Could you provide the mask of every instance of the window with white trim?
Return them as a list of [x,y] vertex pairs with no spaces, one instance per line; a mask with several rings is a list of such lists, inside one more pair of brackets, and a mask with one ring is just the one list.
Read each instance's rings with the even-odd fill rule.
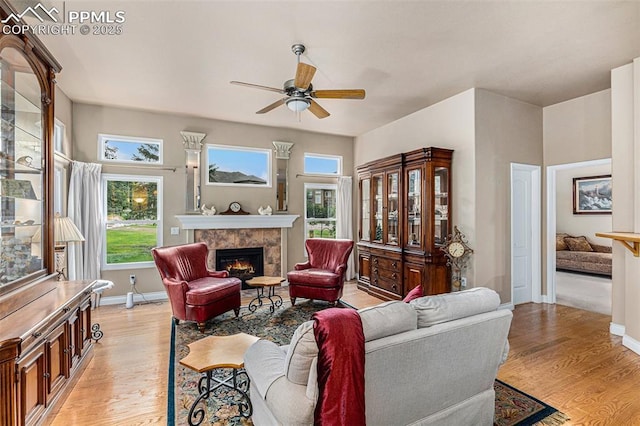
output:
[[308,153],[304,153],[304,173],[307,174],[328,175],[337,176],[342,175],[342,156]]
[[309,238],[336,238],[336,232],[337,214],[336,210],[337,192],[337,185],[333,184],[318,184],[308,183],[304,185],[305,195],[305,240]]
[[155,176],[122,175],[116,174],[102,174],[104,200],[105,230],[103,253],[103,269],[122,269],[146,267],[154,267],[151,248],[162,245],[162,177]]

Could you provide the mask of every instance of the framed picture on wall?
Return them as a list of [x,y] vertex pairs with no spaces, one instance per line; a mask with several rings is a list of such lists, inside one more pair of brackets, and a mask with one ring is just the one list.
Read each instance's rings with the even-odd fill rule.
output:
[[612,210],[612,182],[611,175],[603,175],[601,176],[581,177],[573,178],[573,214],[611,214]]

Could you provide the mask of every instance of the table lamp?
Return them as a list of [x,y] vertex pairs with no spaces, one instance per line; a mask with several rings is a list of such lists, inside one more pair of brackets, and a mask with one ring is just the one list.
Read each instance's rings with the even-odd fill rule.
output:
[[54,249],[55,255],[55,269],[58,274],[57,279],[59,281],[65,278],[64,270],[66,265],[66,247],[67,243],[80,242],[85,241],[85,239],[72,220],[67,217],[63,217],[57,212],[54,219],[54,233],[55,245]]

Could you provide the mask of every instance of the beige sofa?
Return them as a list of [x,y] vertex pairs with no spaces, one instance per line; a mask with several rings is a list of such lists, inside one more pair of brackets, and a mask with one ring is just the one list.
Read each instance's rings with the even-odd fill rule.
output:
[[[493,425],[495,395],[493,385],[499,367],[506,357],[508,349],[507,337],[512,317],[511,310],[497,310],[500,303],[499,296],[492,289],[476,288],[462,292],[419,298],[408,304],[397,300],[359,311],[365,338],[365,400],[367,425]],[[317,347],[313,332],[313,321],[301,325],[295,332],[290,345],[280,347],[269,341],[259,340],[245,354],[245,368],[251,380],[250,395],[253,406],[253,421],[256,426],[271,425],[313,425],[317,395]]]
[[608,246],[603,246],[592,243],[584,236],[575,237],[567,234],[558,233],[556,237],[556,270],[561,270],[608,276],[612,275],[612,248]]

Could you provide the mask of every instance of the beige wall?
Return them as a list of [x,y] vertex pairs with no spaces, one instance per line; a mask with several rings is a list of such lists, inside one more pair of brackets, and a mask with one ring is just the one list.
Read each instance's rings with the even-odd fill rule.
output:
[[[205,143],[254,147],[273,149],[272,140],[294,142],[289,168],[290,189],[289,204],[289,213],[301,215],[287,235],[288,257],[287,262],[289,266],[304,259],[303,228],[304,182],[331,182],[326,179],[296,178],[296,174],[303,172],[303,152],[323,153],[343,156],[344,174],[350,174],[353,161],[353,138],[301,131],[245,124],[209,119],[74,103],[73,108],[73,121],[74,159],[87,162],[97,162],[97,134],[102,133],[163,139],[165,165],[178,167],[176,172],[139,168],[135,169],[106,164],[103,168],[104,173],[159,175],[164,176],[164,228],[163,245],[173,245],[187,242],[184,230],[179,236],[170,236],[170,227],[180,226],[174,215],[184,214],[185,199],[184,151],[180,131],[186,130],[207,133]],[[276,205],[275,186],[264,188],[217,187],[202,185],[202,202],[209,206],[213,204],[218,211],[226,210],[230,202],[239,201],[245,210],[256,214],[258,206]],[[164,291],[155,268],[131,271],[104,271],[103,277],[114,281],[117,285],[108,295],[124,294],[129,290],[128,275],[135,272],[138,280],[138,292]],[[201,161],[205,161],[204,148]],[[271,177],[275,180],[275,169]]]
[[578,167],[559,170],[556,173],[556,233],[565,233],[575,236],[586,236],[590,242],[601,245],[608,246],[612,246],[612,240],[595,236],[595,232],[600,232],[612,230],[612,215],[608,214],[573,214],[573,178],[582,177],[609,175],[611,174],[611,165],[605,165]]
[[[632,63],[612,70],[612,142],[613,210],[613,229],[618,231],[640,233],[640,160],[640,118],[637,112],[637,107],[640,103],[640,57]],[[638,308],[640,301],[640,259],[634,256],[619,243],[613,243],[612,331],[623,336],[623,344],[640,354],[640,312]]]
[[475,202],[476,206],[475,229],[475,286],[483,286],[492,288],[500,294],[503,303],[511,301],[511,272],[510,268],[511,248],[510,209],[511,191],[510,187],[511,163],[541,165],[543,157],[542,148],[542,111],[540,107],[480,89],[476,91],[475,108],[476,149],[475,158]]
[[590,160],[611,158],[611,90],[605,90],[546,107],[543,110],[544,130],[544,167],[555,165],[572,163]]

